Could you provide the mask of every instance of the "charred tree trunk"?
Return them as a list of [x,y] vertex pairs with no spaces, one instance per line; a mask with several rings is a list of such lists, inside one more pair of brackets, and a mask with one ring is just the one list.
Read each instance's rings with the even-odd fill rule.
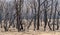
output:
[[52,30],[50,25],[52,13],[53,11],[53,0],[52,0],[51,7],[50,17],[49,20],[48,25],[50,29],[51,30]]
[[6,13],[5,16],[4,23],[4,27],[5,31],[8,31],[8,22],[7,24],[8,20],[8,13]]
[[40,6],[40,0],[38,0],[38,9],[37,20],[37,30],[39,30],[39,19],[41,18],[39,18]]
[[16,3],[16,8],[17,20],[17,26],[18,32],[22,30],[23,30],[22,22],[21,17],[21,6],[22,0],[18,0],[21,2]]
[[56,17],[57,5],[59,3],[56,2],[55,6],[55,10],[53,18],[53,31],[55,31],[55,21]]
[[[28,26],[27,28],[28,30],[31,25],[33,21],[33,17],[34,19],[33,15],[31,17],[31,21],[30,21]],[[31,3],[31,7],[32,13],[33,14],[34,14],[33,7],[32,3],[30,2]]]
[[34,8],[35,12],[34,17],[34,30],[36,30],[36,5],[35,0],[34,1]]
[[59,30],[59,16],[57,16],[57,30]]
[[[57,30],[59,30],[59,16],[57,14]],[[57,0],[56,5],[58,5],[58,1]]]
[[45,22],[44,31],[45,31],[47,24],[47,0],[45,0],[44,7],[44,24]]

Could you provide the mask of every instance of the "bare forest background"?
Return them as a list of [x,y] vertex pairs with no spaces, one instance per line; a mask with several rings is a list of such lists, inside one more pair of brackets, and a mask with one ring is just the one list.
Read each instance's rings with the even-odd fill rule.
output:
[[[9,31],[10,28],[13,29],[17,30],[19,32],[20,31],[24,31],[31,30],[31,29],[35,31],[38,30],[43,31],[41,30],[46,31],[46,29],[50,29],[49,30],[53,31],[60,30],[60,6],[59,2],[60,2],[59,0],[0,0],[0,27],[1,31]],[[48,25],[48,26],[47,27],[47,25]],[[48,28],[48,27],[49,27],[50,28]]]

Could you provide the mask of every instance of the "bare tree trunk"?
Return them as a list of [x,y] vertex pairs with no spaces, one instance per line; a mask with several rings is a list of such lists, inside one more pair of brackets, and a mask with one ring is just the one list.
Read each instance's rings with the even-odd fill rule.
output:
[[[28,30],[31,25],[33,21],[33,16],[31,16],[31,21],[30,21],[28,26],[27,28]],[[30,4],[31,2],[31,5],[32,15],[34,11],[33,12],[33,7],[31,1]]]
[[45,0],[44,7],[45,11],[44,9],[44,24],[45,22],[44,31],[45,31],[47,24],[47,0]]
[[16,8],[17,20],[17,26],[18,32],[22,30],[23,30],[22,22],[21,17],[21,8],[22,0],[19,0],[18,4],[17,2],[16,4]]
[[52,30],[50,25],[52,13],[53,11],[53,0],[52,0],[51,7],[50,17],[49,20],[48,25],[50,29],[51,30]]
[[8,31],[8,22],[7,24],[8,20],[8,12],[6,12],[4,22],[4,27],[5,31]]
[[34,30],[36,30],[36,4],[35,0],[34,1],[34,8],[35,12],[34,17]]
[[[59,16],[57,14],[57,31],[59,28]],[[58,1],[57,0],[56,5],[58,5]],[[58,10],[57,12],[59,13]]]
[[59,16],[57,14],[57,31],[59,28]]
[[55,21],[56,17],[57,5],[59,3],[56,2],[55,6],[55,10],[53,18],[53,31],[55,31]]
[[40,0],[38,0],[38,9],[37,20],[37,30],[39,30],[39,18],[40,6]]

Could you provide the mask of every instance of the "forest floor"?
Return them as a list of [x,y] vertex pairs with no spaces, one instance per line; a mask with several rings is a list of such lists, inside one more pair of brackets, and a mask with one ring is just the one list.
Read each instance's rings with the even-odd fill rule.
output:
[[60,35],[60,32],[39,32],[35,31],[31,31],[29,32],[0,32],[0,35]]
[[[29,30],[24,31],[20,32],[16,32],[18,31],[14,28],[15,29],[10,28],[8,32],[5,32],[4,29],[0,29],[1,33],[0,31],[0,35],[60,35],[60,29],[55,31],[50,31],[48,25],[47,26],[46,31],[44,31],[44,23],[42,23],[42,27],[40,23],[40,30],[38,31],[36,30],[35,32],[34,29],[33,23],[32,23],[29,29]],[[4,31],[1,31],[2,30]],[[16,31],[15,32],[15,30],[16,30]]]

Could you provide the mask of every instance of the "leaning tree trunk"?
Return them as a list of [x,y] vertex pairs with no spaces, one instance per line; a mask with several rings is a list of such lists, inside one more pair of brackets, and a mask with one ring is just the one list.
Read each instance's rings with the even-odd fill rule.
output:
[[50,25],[51,21],[51,18],[53,10],[53,0],[52,0],[51,7],[50,17],[49,20],[48,25],[50,29],[51,30],[52,30]]
[[53,31],[55,31],[55,21],[56,17],[57,5],[58,3],[56,1],[55,8],[55,12],[53,18]]

